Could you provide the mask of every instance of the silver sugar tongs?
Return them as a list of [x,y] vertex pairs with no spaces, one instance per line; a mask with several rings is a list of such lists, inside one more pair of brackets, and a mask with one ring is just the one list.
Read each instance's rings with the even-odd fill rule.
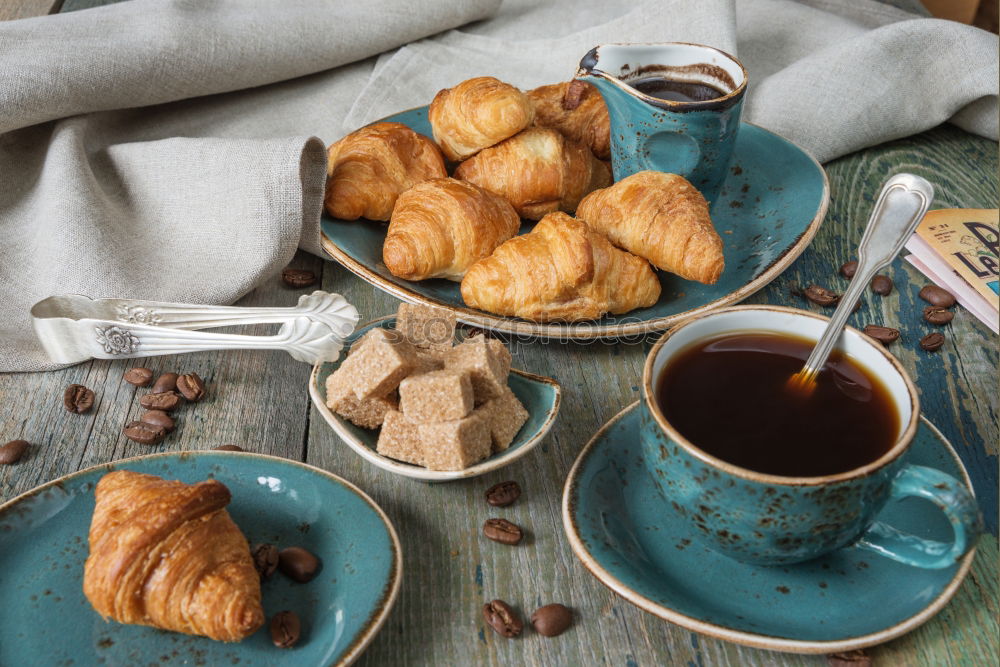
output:
[[[38,302],[30,309],[36,334],[50,357],[55,363],[77,363],[91,358],[110,359],[145,357],[210,350],[241,349],[283,349],[297,360],[309,363],[336,359],[343,345],[343,340],[354,330],[359,318],[357,310],[339,294],[316,291],[301,297],[295,307],[244,307],[170,303],[124,299],[93,299],[80,295],[56,295]],[[282,323],[279,333],[269,336],[257,336],[201,332],[197,329],[257,323]]]

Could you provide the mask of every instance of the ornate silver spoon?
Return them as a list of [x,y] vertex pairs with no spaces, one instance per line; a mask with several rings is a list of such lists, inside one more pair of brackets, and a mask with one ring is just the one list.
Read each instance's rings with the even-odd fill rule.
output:
[[807,396],[815,386],[816,378],[840,336],[847,319],[865,288],[877,272],[892,262],[912,234],[933,201],[934,187],[923,178],[909,174],[897,174],[886,182],[874,207],[866,229],[858,248],[858,266],[849,286],[843,295],[825,330],[801,370],[790,378],[788,387]]

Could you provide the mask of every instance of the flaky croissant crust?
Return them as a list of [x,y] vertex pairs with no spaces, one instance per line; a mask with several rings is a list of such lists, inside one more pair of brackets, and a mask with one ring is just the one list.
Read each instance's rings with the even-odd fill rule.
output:
[[621,180],[609,187],[590,193],[580,204],[576,214],[589,225],[607,236],[614,244],[646,259],[659,268],[687,279],[714,285],[724,269],[723,243],[711,221],[708,203],[692,184],[679,175],[653,171],[642,171]]
[[538,322],[587,320],[597,318],[607,312],[618,314],[653,305],[659,298],[661,289],[655,273],[645,260],[614,247],[608,240],[582,222],[560,212],[544,216],[530,233],[515,237],[497,248],[492,255],[474,264],[468,271],[460,286],[463,298],[470,307],[508,316],[515,316]]
[[458,166],[454,177],[469,181],[506,198],[522,217],[535,220],[541,219],[545,214],[559,210],[573,212],[584,195],[611,182],[611,174],[607,165],[595,158],[588,148],[566,138],[556,129],[532,127],[493,147],[485,149]]
[[264,622],[259,579],[245,538],[224,509],[231,497],[227,487],[213,479],[192,485],[129,471],[117,471],[106,474],[98,483],[95,493],[96,504],[89,532],[90,553],[85,563],[83,591],[95,610],[103,616],[124,623],[145,625],[225,641],[238,641],[254,633]]
[[526,93],[534,105],[535,113],[534,125],[542,127],[548,127],[558,130],[568,138],[588,146],[597,158],[608,161],[611,157],[610,140],[610,120],[606,105],[598,90],[586,81],[576,81],[541,86]]
[[492,253],[497,246],[517,234],[521,220],[512,206],[504,199],[471,183],[450,178],[423,181],[398,197],[383,247],[383,260],[390,272],[407,280],[420,280],[437,277],[460,281],[470,265]]
[[531,124],[534,114],[533,106],[525,94],[517,88],[492,77],[477,77],[462,82],[452,88],[439,91],[429,107],[428,116],[434,136],[446,157],[451,161],[460,161],[515,134]]
[[418,183],[428,179],[447,176],[442,155],[432,140],[397,122],[380,122],[360,129],[342,138],[328,148],[328,173],[324,203],[325,210],[333,217],[348,220],[363,218],[374,220],[389,220],[398,195]]

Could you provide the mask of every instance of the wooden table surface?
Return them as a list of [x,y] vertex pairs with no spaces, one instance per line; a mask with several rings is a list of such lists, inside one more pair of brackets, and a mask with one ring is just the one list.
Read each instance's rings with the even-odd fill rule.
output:
[[[138,391],[121,379],[130,361],[93,361],[51,373],[0,375],[0,442],[22,438],[34,443],[27,457],[14,466],[0,466],[0,502],[62,475],[97,464],[156,451],[203,449],[234,442],[251,451],[293,458],[331,471],[364,488],[386,511],[400,534],[405,562],[402,590],[388,621],[359,663],[365,665],[733,665],[823,665],[825,658],[761,651],[700,636],[640,611],[599,584],[575,559],[561,530],[560,503],[563,481],[576,456],[600,425],[636,399],[646,345],[535,343],[513,347],[514,366],[559,379],[564,389],[563,411],[541,448],[502,471],[471,480],[431,485],[397,477],[365,462],[338,439],[311,404],[306,390],[310,368],[279,352],[203,353],[147,360],[153,371],[195,371],[207,380],[209,398],[181,412],[178,431],[153,449],[125,440],[120,428],[141,413]],[[970,471],[988,525],[971,572],[950,604],[932,620],[904,637],[867,651],[877,665],[994,665],[998,663],[997,418],[997,338],[965,310],[957,307],[954,321],[941,329],[948,341],[937,354],[920,351],[916,341],[932,328],[921,320],[917,291],[927,281],[907,263],[897,259],[889,272],[897,288],[885,299],[868,293],[850,323],[858,327],[871,322],[901,328],[903,338],[891,348],[918,385],[925,414],[949,438]],[[929,179],[937,188],[936,207],[997,207],[997,145],[947,125],[925,133],[860,152],[826,164],[832,188],[828,216],[811,247],[777,280],[747,301],[819,309],[790,294],[795,286],[817,283],[843,289],[836,269],[851,256],[881,183],[894,172],[909,171]],[[573,608],[578,619],[571,631],[553,640],[532,633],[516,640],[504,640],[483,625],[480,604],[496,596],[514,603],[527,615],[538,605],[558,601]],[[394,312],[398,303],[329,261],[299,252],[291,265],[320,273],[324,290],[345,294],[366,320]],[[535,539],[517,548],[502,547],[480,537],[480,525],[490,514],[481,494],[489,485],[507,478],[519,480],[525,495],[503,514],[528,528]],[[238,305],[292,305],[303,291],[287,289],[274,277],[240,301]],[[69,383],[81,383],[96,390],[95,408],[83,416],[65,412],[61,392]],[[47,13],[62,2],[0,0],[0,20]],[[246,333],[266,333],[267,326],[246,327]],[[65,7],[97,4],[67,0]]]

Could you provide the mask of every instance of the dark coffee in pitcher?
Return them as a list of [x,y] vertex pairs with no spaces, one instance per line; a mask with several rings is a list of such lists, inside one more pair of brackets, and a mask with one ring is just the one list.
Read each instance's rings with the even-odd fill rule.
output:
[[720,98],[726,96],[725,92],[705,83],[675,80],[660,76],[651,76],[627,82],[633,88],[647,95],[668,101],[681,102],[701,102]]
[[698,448],[722,460],[756,472],[793,477],[814,477],[847,472],[877,460],[893,446],[899,434],[900,418],[887,388],[867,369],[835,350],[819,375],[814,393],[805,397],[787,389],[788,379],[802,368],[815,343],[804,338],[765,332],[738,332],[712,338],[683,350],[664,368],[656,383],[656,401],[664,417],[680,434]]

